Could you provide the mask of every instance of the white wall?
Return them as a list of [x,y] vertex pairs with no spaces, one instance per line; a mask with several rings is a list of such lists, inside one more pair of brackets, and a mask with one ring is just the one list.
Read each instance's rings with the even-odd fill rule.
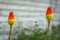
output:
[[[2,28],[0,29],[0,34],[1,35],[0,38],[1,40],[4,40],[7,39],[8,36],[7,36],[9,31],[9,26],[7,22],[7,18],[10,11],[14,11],[15,15],[17,21],[16,22],[14,27],[18,26],[19,23],[18,23],[20,21],[22,25],[22,21],[24,26],[26,27],[26,26],[31,26],[31,25],[34,26],[34,22],[37,21],[40,27],[42,28],[46,28],[45,11],[47,7],[49,6],[49,0],[0,0],[0,23],[1,24],[0,27]],[[3,35],[3,32],[4,32],[4,35]],[[2,38],[5,37],[4,39]],[[43,26],[43,27],[40,26]],[[3,36],[6,35],[6,36]],[[4,26],[2,27],[2,26]],[[28,25],[27,25],[28,24]],[[4,31],[5,31],[5,32]]]

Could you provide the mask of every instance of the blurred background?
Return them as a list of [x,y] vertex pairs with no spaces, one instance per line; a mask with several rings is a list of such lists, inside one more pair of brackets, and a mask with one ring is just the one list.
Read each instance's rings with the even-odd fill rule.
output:
[[[19,32],[18,30],[20,30],[21,28],[33,28],[33,27],[35,24],[38,24],[38,27],[44,29],[45,31],[46,27],[47,27],[47,22],[45,18],[45,13],[46,13],[46,10],[48,6],[51,6],[53,10],[53,13],[54,13],[54,19],[52,20],[51,25],[55,25],[55,26],[58,25],[60,23],[60,0],[0,0],[0,40],[7,40],[8,39],[8,33],[9,33],[9,26],[7,22],[7,19],[10,11],[14,11],[14,14],[16,19],[16,23],[14,24],[14,26],[13,26],[13,31],[12,34],[16,34],[16,35],[14,35],[14,38],[18,38],[15,36],[18,35]],[[17,34],[16,33],[17,33]]]

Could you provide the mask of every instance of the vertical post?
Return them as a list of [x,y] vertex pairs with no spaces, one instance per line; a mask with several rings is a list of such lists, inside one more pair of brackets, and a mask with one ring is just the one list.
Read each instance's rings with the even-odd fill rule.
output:
[[12,30],[12,25],[10,25],[10,30],[8,40],[12,39],[11,38]]

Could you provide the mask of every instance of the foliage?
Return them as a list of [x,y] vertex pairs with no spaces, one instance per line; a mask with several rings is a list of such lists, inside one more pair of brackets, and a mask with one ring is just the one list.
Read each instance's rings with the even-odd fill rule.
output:
[[[54,24],[51,28],[51,29],[47,35],[47,30],[43,31],[42,30],[41,28],[37,28],[39,27],[35,25],[32,31],[32,29],[25,29],[27,28],[22,29],[21,33],[19,34],[17,40],[56,40],[60,40],[60,25],[54,26]],[[46,36],[48,35],[48,39],[47,38]],[[51,32],[50,33],[50,31],[51,31]]]

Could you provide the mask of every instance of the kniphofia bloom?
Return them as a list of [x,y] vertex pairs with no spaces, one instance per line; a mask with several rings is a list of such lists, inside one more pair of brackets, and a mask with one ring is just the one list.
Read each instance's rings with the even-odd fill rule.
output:
[[46,18],[47,20],[51,20],[52,19],[54,15],[52,11],[52,8],[50,7],[48,7],[46,13]]
[[12,10],[9,14],[8,19],[8,23],[9,25],[13,25],[15,22],[14,12]]

